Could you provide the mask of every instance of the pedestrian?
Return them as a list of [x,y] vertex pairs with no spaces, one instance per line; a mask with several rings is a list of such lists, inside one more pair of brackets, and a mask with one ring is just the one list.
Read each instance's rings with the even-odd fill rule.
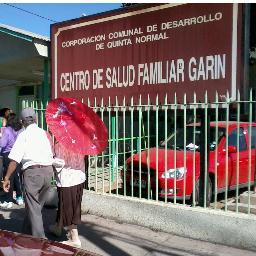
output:
[[11,150],[9,155],[10,161],[3,183],[3,187],[4,191],[8,192],[10,188],[10,176],[15,170],[18,164],[21,163],[23,172],[22,171],[24,189],[25,209],[25,217],[22,229],[23,233],[31,234],[36,237],[45,238],[42,215],[42,208],[47,197],[47,194],[50,187],[53,175],[53,170],[52,166],[53,160],[53,156],[51,146],[46,133],[43,129],[39,128],[36,122],[36,116],[35,111],[31,108],[26,108],[21,111],[21,117],[22,123],[25,129],[20,133]]
[[4,108],[0,109],[0,126],[2,127],[6,127],[7,125],[7,121],[10,114],[11,112],[12,114],[12,110],[9,108]]
[[[3,177],[5,176],[10,160],[8,156],[17,138],[17,137],[22,130],[22,124],[16,114],[11,112],[7,121],[7,126],[3,131],[2,138],[1,136],[0,143],[0,148],[1,154],[3,158],[3,169],[4,167]],[[17,167],[13,174],[11,175],[10,180],[10,188],[8,193],[6,193],[4,202],[0,203],[0,207],[7,208],[11,208],[13,205],[13,192],[15,187],[16,195],[16,201],[18,205],[22,205],[23,204],[23,200],[21,184],[20,175],[20,165],[17,165]]]
[[49,227],[50,231],[57,236],[61,236],[63,228],[67,229],[68,232],[67,237],[70,238],[66,241],[63,241],[62,243],[73,246],[77,247],[81,247],[81,242],[79,238],[78,232],[77,225],[81,223],[81,205],[85,179],[86,181],[86,176],[85,172],[88,168],[88,157],[73,152],[66,148],[58,142],[55,142],[54,147],[54,151],[56,158],[53,164],[57,168],[55,168],[57,188],[59,200],[58,207],[57,216],[55,225]]

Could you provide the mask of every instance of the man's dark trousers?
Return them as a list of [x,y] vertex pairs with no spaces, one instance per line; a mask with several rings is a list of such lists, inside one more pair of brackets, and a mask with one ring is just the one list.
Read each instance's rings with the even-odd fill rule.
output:
[[22,232],[27,234],[31,234],[36,237],[45,238],[44,228],[43,226],[42,209],[46,200],[48,191],[51,185],[53,174],[53,169],[51,165],[46,167],[30,168],[26,169],[23,173],[24,190],[25,198],[25,207],[26,213],[23,225]]

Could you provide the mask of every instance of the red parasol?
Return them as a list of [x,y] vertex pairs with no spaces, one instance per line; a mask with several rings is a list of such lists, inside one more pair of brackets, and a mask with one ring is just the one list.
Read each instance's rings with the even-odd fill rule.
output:
[[96,155],[102,152],[106,148],[108,139],[108,132],[106,127],[104,123],[94,111],[84,104],[77,100],[72,98],[66,98],[62,97],[51,101],[48,105],[46,109],[46,121],[48,125],[49,129],[60,143],[67,148],[77,153],[85,155]]

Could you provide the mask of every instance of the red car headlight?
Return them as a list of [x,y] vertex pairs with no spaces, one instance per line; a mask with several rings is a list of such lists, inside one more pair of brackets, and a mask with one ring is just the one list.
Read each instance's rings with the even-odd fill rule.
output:
[[163,173],[161,177],[164,178],[170,179],[174,179],[175,177],[175,173],[176,175],[176,179],[181,179],[185,176],[184,175],[187,171],[188,170],[184,167],[180,167],[175,169],[170,169]]

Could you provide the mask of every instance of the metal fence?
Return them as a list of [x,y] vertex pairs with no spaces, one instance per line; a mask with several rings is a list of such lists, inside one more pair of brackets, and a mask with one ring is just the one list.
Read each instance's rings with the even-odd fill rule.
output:
[[[240,95],[238,90],[236,101],[229,101],[229,93],[220,101],[217,93],[215,102],[208,102],[206,93],[204,102],[198,102],[195,94],[193,102],[186,102],[186,94],[182,103],[178,103],[176,97],[172,100],[166,95],[164,103],[160,104],[157,96],[155,100],[149,99],[147,104],[133,104],[133,98],[129,101],[126,99],[113,105],[102,102],[86,103],[98,113],[108,128],[109,134],[109,141],[107,149],[101,154],[95,157],[89,157],[88,189],[98,192],[124,196],[132,198],[140,198],[168,203],[188,205],[194,207],[199,205],[205,208],[222,209],[226,211],[232,210],[238,212],[254,213],[254,193],[256,146],[255,99],[251,90],[248,100],[240,100]],[[31,104],[38,112],[39,125],[46,128],[44,117],[44,108],[38,103]],[[23,106],[28,106],[25,101]]]

